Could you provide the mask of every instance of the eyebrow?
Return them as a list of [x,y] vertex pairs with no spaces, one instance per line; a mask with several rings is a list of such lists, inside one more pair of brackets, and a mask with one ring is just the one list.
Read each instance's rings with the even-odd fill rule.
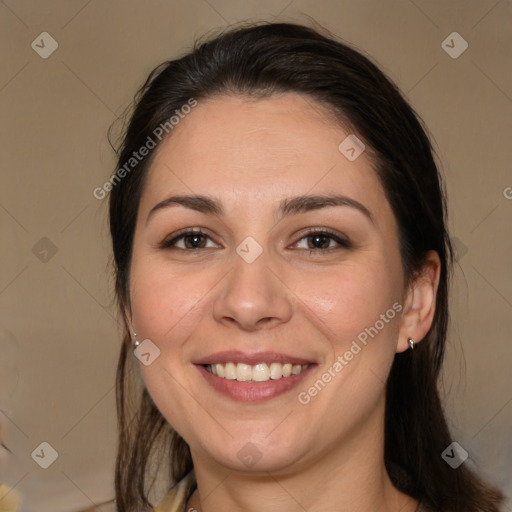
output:
[[[375,225],[375,220],[371,212],[361,203],[349,197],[341,195],[302,195],[285,199],[280,202],[277,212],[279,218],[285,217],[310,211],[323,209],[329,207],[350,207],[357,210],[365,216]],[[150,219],[157,211],[176,206],[182,206],[203,213],[223,217],[224,215],[224,210],[221,203],[217,199],[202,195],[175,195],[165,199],[154,206],[150,211],[146,220],[146,226]]]

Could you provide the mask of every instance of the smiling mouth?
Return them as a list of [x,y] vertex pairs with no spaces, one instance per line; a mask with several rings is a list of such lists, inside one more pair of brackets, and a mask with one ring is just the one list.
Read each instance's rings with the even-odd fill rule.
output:
[[239,382],[246,382],[250,383],[261,382],[266,382],[270,380],[277,380],[300,374],[308,368],[311,364],[305,364],[301,365],[297,364],[273,362],[269,365],[266,363],[259,363],[255,365],[250,365],[242,363],[237,363],[230,362],[226,363],[206,364],[202,366],[210,373],[220,378],[227,380],[235,380]]

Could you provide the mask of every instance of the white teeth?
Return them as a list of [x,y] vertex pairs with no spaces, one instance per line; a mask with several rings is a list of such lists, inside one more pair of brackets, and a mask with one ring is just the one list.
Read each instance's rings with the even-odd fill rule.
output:
[[238,363],[237,365],[236,380],[241,381],[247,381],[252,380],[252,366],[241,363]]
[[301,371],[301,365],[293,365],[292,368],[291,373],[294,375],[299,374]]
[[268,381],[270,377],[270,372],[269,368],[266,363],[256,364],[252,369],[252,379],[250,380],[257,382],[261,382]]
[[220,364],[215,364],[217,365],[210,365],[213,366],[216,368],[216,372],[217,376],[222,377],[220,378],[225,378],[225,370],[224,366]]
[[290,363],[283,364],[276,362],[271,363],[269,367],[266,363],[260,363],[253,366],[242,363],[235,364],[230,362],[225,364],[218,363],[210,365],[206,365],[206,369],[218,377],[230,380],[236,380],[240,382],[265,382],[271,379],[275,380],[288,377],[292,375],[297,375],[309,367],[309,364],[303,365],[293,365]]
[[282,373],[282,364],[273,362],[275,363],[271,363],[269,370],[270,370],[270,378],[273,379],[279,379],[283,376]]
[[[227,363],[224,367],[224,377],[229,380],[236,380],[237,378],[237,371],[235,366],[234,363]],[[217,371],[219,366],[223,366],[224,365],[218,364],[217,365]]]

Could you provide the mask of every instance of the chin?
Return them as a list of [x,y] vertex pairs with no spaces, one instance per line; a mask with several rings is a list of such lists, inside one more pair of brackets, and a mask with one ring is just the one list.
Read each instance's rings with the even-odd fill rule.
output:
[[[268,472],[278,474],[295,465],[303,458],[304,438],[294,441],[288,436],[286,440],[277,438],[270,442],[268,438],[261,441],[253,441],[247,436],[241,436],[237,438],[215,442],[215,446],[220,448],[212,452],[212,440],[208,441],[204,449],[215,463],[231,471],[251,473],[256,476],[268,476]],[[301,452],[296,451],[301,446]]]

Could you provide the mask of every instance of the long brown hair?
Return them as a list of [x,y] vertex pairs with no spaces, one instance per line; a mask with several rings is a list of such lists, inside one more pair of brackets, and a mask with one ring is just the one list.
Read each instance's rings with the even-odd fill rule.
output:
[[[257,23],[236,28],[196,44],[191,52],[178,59],[165,62],[153,70],[136,96],[134,108],[118,153],[118,169],[122,168],[155,131],[193,98],[197,101],[224,93],[261,97],[283,92],[301,93],[326,106],[343,127],[348,127],[362,139],[373,157],[375,168],[398,223],[401,258],[406,282],[416,277],[427,251],[436,250],[441,260],[441,273],[433,323],[427,335],[415,350],[396,354],[387,383],[385,426],[385,464],[395,486],[426,505],[443,512],[496,512],[503,498],[500,492],[485,483],[464,464],[453,470],[440,456],[452,441],[445,418],[436,385],[444,355],[447,330],[449,282],[453,263],[453,253],[446,226],[445,187],[434,159],[434,151],[420,119],[392,82],[366,57],[332,35],[304,26],[285,23]],[[126,313],[129,307],[129,277],[132,246],[139,202],[154,151],[113,183],[110,195],[110,228],[112,237],[117,299],[124,321],[125,332],[117,370],[117,398],[119,438],[115,480],[117,505],[120,512],[139,512],[152,509],[147,495],[158,471],[168,470],[169,486],[184,477],[193,467],[188,446],[159,412],[145,388],[137,380]],[[164,466],[152,464],[152,460],[165,462]]]

